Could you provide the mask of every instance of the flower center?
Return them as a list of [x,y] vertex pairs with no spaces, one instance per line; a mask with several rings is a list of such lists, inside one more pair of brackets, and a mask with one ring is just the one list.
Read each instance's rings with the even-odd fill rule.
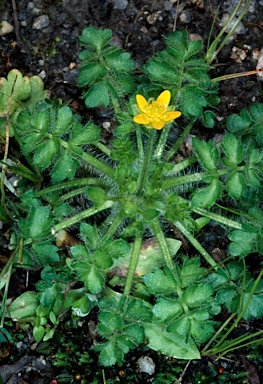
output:
[[145,112],[147,116],[154,120],[155,119],[160,119],[162,115],[166,112],[166,108],[164,104],[156,101],[153,101],[152,103],[145,108]]

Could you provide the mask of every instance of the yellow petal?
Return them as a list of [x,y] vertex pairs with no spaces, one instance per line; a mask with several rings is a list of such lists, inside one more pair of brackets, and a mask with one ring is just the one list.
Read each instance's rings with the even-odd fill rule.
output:
[[149,105],[145,98],[142,95],[138,94],[136,96],[136,100],[139,108],[141,112],[145,112],[148,105]]
[[170,102],[171,94],[169,90],[167,90],[163,91],[159,96],[158,95],[157,102],[164,104],[167,108]]
[[165,122],[169,122],[175,119],[176,119],[181,116],[181,112],[179,111],[173,111],[169,112],[169,111],[165,113],[162,117]]
[[157,129],[158,130],[162,129],[164,126],[164,122],[162,121],[153,121],[152,124],[153,128]]
[[134,116],[133,120],[138,124],[145,124],[143,125],[149,124],[150,121],[146,114],[139,114],[135,116]]

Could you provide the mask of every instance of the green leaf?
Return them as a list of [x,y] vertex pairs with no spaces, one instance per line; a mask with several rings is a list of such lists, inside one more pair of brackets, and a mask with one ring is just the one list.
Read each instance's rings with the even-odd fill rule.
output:
[[253,147],[254,146],[249,146],[247,149],[246,155],[247,159],[247,164],[251,166],[252,165],[260,163],[262,160],[263,156],[262,152],[258,149]]
[[180,272],[180,276],[181,282],[183,287],[188,287],[192,284],[198,282],[201,278],[202,280],[205,272],[205,268],[200,268],[200,258],[197,257],[189,259],[185,259],[184,263]]
[[92,307],[92,303],[88,296],[86,295],[85,295],[82,297],[72,305],[72,309],[75,314],[80,317],[84,317],[88,315]]
[[258,235],[254,233],[250,233],[239,230],[233,230],[228,236],[228,237],[232,242],[229,246],[228,251],[229,249],[229,253],[233,256],[239,256],[243,257],[252,252],[254,243],[257,236]]
[[199,344],[203,343],[207,341],[213,336],[215,332],[214,327],[214,322],[212,321],[203,321],[205,322],[198,321],[194,319],[191,319],[190,324],[190,331],[191,335],[197,344]]
[[115,130],[115,134],[126,134],[131,132],[135,130],[136,128],[135,124],[131,122],[127,121],[122,122],[120,126],[119,124]]
[[108,67],[117,72],[128,72],[132,71],[134,67],[134,63],[130,58],[130,54],[127,52],[123,52],[120,48],[116,48],[116,50],[107,55],[106,54],[105,60],[107,64]]
[[232,301],[236,294],[236,288],[234,287],[229,286],[229,287],[221,289],[217,292],[216,297],[216,298],[218,302],[219,303],[226,306],[227,308],[227,309],[231,310],[231,305]]
[[242,144],[241,145],[241,140],[236,138],[237,137],[229,133],[227,133],[224,137],[222,144],[222,148],[226,156],[227,157],[222,159],[223,164],[228,167],[235,167],[240,163],[243,161],[244,152],[244,148]]
[[113,265],[113,261],[111,257],[102,249],[103,250],[99,249],[95,251],[92,257],[92,260],[95,266],[101,270],[103,270],[106,272]]
[[161,353],[167,356],[173,357],[179,359],[200,359],[200,354],[194,342],[189,338],[187,342],[185,339],[178,334],[164,331],[159,325],[148,323],[144,325],[145,334],[148,340],[148,346],[152,349]]
[[42,79],[38,76],[33,76],[29,78],[31,90],[29,98],[26,101],[27,108],[31,111],[33,111],[37,104],[48,97],[48,91],[44,89],[44,84]]
[[98,230],[96,226],[94,224],[93,226],[89,224],[85,223],[81,223],[80,226],[80,234],[81,238],[83,238],[85,242],[87,242],[92,249],[95,249],[98,241],[99,239]]
[[110,258],[118,259],[127,255],[130,250],[131,247],[129,243],[122,239],[117,239],[119,240],[112,240],[104,246],[103,247],[102,249],[106,251],[112,257]]
[[54,245],[46,244],[33,244],[32,249],[40,266],[45,266],[49,264],[53,264],[59,262],[60,258],[58,253],[59,249]]
[[213,300],[213,290],[212,286],[208,283],[202,283],[204,284],[193,285],[188,288],[187,289],[183,294],[182,299],[185,304],[190,307],[193,307],[207,304]]
[[157,299],[156,303],[153,308],[153,313],[159,320],[164,321],[169,321],[178,316],[181,314],[183,310],[181,304],[177,300],[161,298]]
[[0,344],[6,342],[6,341],[10,341],[10,342],[12,341],[12,337],[8,331],[4,328],[2,326],[1,330],[0,339]]
[[33,133],[31,134],[27,134],[26,136],[22,137],[23,146],[22,149],[24,154],[28,154],[34,151],[34,149],[44,138],[45,137],[41,134]]
[[46,287],[45,290],[38,295],[39,299],[40,302],[42,306],[52,308],[56,301],[61,302],[62,304],[63,297],[64,295],[59,291],[62,291],[60,287],[55,283],[50,287]]
[[50,308],[42,306],[43,305],[40,305],[37,307],[36,314],[39,317],[47,317],[50,311]]
[[105,192],[102,188],[96,187],[88,187],[87,189],[87,193],[89,198],[94,204],[99,205],[103,204],[106,201],[107,197]]
[[7,78],[0,78],[0,114],[6,114],[8,109],[10,115],[13,114],[16,109],[20,106],[20,102],[29,98],[31,89],[30,85],[30,81],[28,76],[23,77],[20,71],[13,69],[8,73]]
[[142,213],[143,217],[145,220],[145,222],[151,222],[154,218],[158,217],[159,213],[157,210],[151,208],[148,208],[144,209]]
[[106,75],[107,71],[104,65],[97,62],[93,62],[81,66],[80,71],[80,73],[78,79],[80,87],[88,85],[94,81],[103,79]]
[[51,322],[53,325],[57,325],[58,323],[58,321],[54,312],[52,311],[50,311],[49,316],[49,318]]
[[154,269],[152,273],[145,275],[143,279],[148,291],[154,294],[168,294],[176,292],[177,284],[175,279],[171,272],[168,268],[165,268],[164,271],[163,271],[159,269]]
[[205,92],[201,89],[195,86],[191,85],[187,85],[182,88],[182,93],[181,110],[183,115],[188,116],[201,117],[203,112],[203,107],[207,106],[207,103],[205,97]]
[[259,103],[254,103],[250,106],[249,111],[251,115],[251,116],[255,122],[262,122],[263,124],[263,104]]
[[142,327],[136,324],[131,324],[127,326],[125,326],[125,335],[127,335],[129,339],[130,339],[136,344],[140,344],[144,342],[144,331]]
[[54,214],[58,220],[61,218],[69,216],[73,211],[73,209],[69,203],[62,203],[54,207]]
[[112,36],[112,31],[109,29],[99,29],[91,26],[86,28],[82,31],[82,35],[79,38],[80,43],[86,46],[96,49],[96,51],[100,52],[105,45],[111,40]]
[[196,139],[198,138],[193,138],[192,140],[192,144],[198,158],[198,160],[205,170],[206,170],[211,173],[216,172],[217,170],[218,163],[219,159],[219,152],[215,145],[212,141],[206,142],[202,140]]
[[152,305],[147,302],[137,298],[133,298],[128,301],[128,304],[126,310],[126,319],[132,322],[137,322],[142,323],[145,321],[150,321],[152,317]]
[[[36,131],[41,133],[43,136],[48,133],[50,126],[50,111],[51,110],[47,109],[43,111],[42,110],[40,111],[37,110],[32,116],[30,120],[32,119],[32,123]],[[28,122],[29,121],[25,122],[28,126]],[[26,118],[26,114],[25,117],[23,118]]]
[[158,82],[166,84],[172,84],[176,85],[178,82],[178,75],[176,71],[174,69],[173,65],[170,64],[166,62],[156,59],[151,59],[143,68],[153,82]]
[[234,114],[230,115],[226,120],[226,126],[229,132],[233,133],[234,134],[243,134],[247,129],[251,123],[251,119],[248,113],[245,109],[241,109],[240,115]]
[[[71,253],[74,259],[78,260],[76,261],[81,261],[89,263],[91,258],[91,255],[88,249],[88,247],[81,245],[77,245],[72,247],[71,248]],[[84,269],[84,264],[83,267]]]
[[246,181],[244,175],[240,172],[234,171],[236,172],[232,172],[230,176],[227,178],[226,183],[226,187],[229,194],[233,199],[238,199],[243,196],[246,186]]
[[21,219],[17,222],[22,233],[25,238],[32,238],[33,240],[37,240],[45,238],[50,232],[52,220],[49,216],[50,214],[48,207],[41,206],[39,207],[33,207],[29,213],[28,217],[25,219]]
[[[243,318],[247,321],[251,320],[251,318],[258,318],[263,316],[263,294],[254,294],[250,299],[249,298],[250,296],[250,292],[246,293],[243,293],[242,298],[243,298],[242,307],[242,308],[247,304],[248,298],[249,300],[249,305],[243,315]],[[233,300],[232,302],[231,309],[233,312],[238,312],[238,311],[240,307],[240,301],[241,297],[239,293]]]
[[39,326],[34,326],[33,331],[33,335],[36,342],[39,343],[41,341],[45,334],[45,328],[41,325]]
[[184,316],[180,316],[177,320],[173,321],[168,325],[166,330],[170,333],[174,334],[178,334],[182,337],[184,338],[189,334],[190,324],[189,319],[186,317],[188,316],[182,315]]
[[122,351],[120,350],[116,344],[116,341],[117,340],[113,339],[100,346],[101,351],[99,355],[99,362],[104,366],[111,366],[115,364],[117,362],[122,363],[124,355]]
[[190,57],[195,55],[201,51],[203,45],[201,40],[193,40],[188,44],[187,51],[184,58],[185,60],[190,58]]
[[261,183],[260,178],[258,174],[255,170],[251,169],[245,169],[245,173],[246,177],[248,183],[252,188],[257,189],[260,187]]
[[204,126],[208,128],[212,128],[214,127],[216,114],[214,112],[207,110],[209,111],[204,111],[203,116],[203,120]]
[[192,206],[194,207],[209,208],[213,206],[218,198],[221,196],[222,189],[222,185],[218,178],[216,178],[218,177],[214,178],[209,186],[200,190],[195,193],[192,199]]
[[52,169],[51,174],[51,178],[53,182],[57,183],[66,179],[72,180],[80,163],[77,160],[71,156],[69,152],[65,151],[60,155],[60,156]]
[[249,215],[250,215],[258,222],[261,227],[263,227],[263,210],[260,208],[256,206],[251,206],[253,207],[249,208]]
[[37,296],[37,292],[29,291],[26,292],[22,294],[13,301],[8,308],[8,310],[13,321],[19,321],[23,319],[25,321],[32,321],[33,318],[35,318],[38,305],[39,304]]
[[58,139],[57,138],[53,138],[48,140],[47,140],[36,147],[34,151],[35,153],[33,157],[34,163],[38,165],[39,167],[43,169],[47,168],[51,164],[54,159],[55,156],[59,154],[60,150],[60,144]]
[[50,329],[46,331],[46,332],[43,338],[43,342],[50,340],[52,337],[53,339],[54,334],[56,330],[56,328],[54,327]]
[[113,333],[118,330],[120,331],[123,327],[123,322],[121,316],[113,313],[104,311],[99,314],[99,319],[98,330],[103,336],[108,335]]
[[98,270],[95,266],[87,263],[82,263],[78,262],[80,263],[75,263],[72,265],[74,269],[76,269],[78,273],[78,280],[83,281],[86,289],[93,294],[98,294],[102,290],[104,286],[105,280],[103,276]]
[[70,143],[77,145],[83,145],[92,143],[97,142],[100,138],[100,129],[97,125],[88,123],[84,126],[83,127],[80,123],[76,123],[73,127],[71,134]]
[[99,106],[104,106],[104,107],[108,106],[110,101],[109,94],[109,87],[107,81],[102,81],[97,83],[90,87],[88,91],[84,94],[85,103],[88,108],[93,108]]
[[70,108],[66,106],[64,106],[57,111],[55,126],[52,130],[52,134],[58,136],[59,136],[66,133],[70,127],[74,120],[73,119],[73,114]]

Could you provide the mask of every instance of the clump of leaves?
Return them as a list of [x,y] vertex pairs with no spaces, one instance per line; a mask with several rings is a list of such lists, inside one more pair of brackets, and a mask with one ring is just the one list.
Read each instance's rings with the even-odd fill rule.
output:
[[[231,116],[227,122],[228,131],[220,143],[192,138],[192,154],[178,163],[173,159],[196,121],[209,128],[213,127],[215,114],[211,110],[219,101],[216,84],[209,78],[209,67],[201,56],[201,42],[190,42],[186,32],[174,32],[166,38],[166,49],[149,59],[142,68],[143,74],[134,74],[134,64],[129,54],[110,44],[111,32],[90,27],[83,31],[79,41],[86,47],[81,54],[80,85],[84,90],[83,96],[88,107],[111,106],[115,111],[116,127],[113,140],[107,145],[101,138],[101,129],[90,121],[85,122],[67,106],[58,101],[44,100],[42,89],[36,101],[23,106],[13,123],[15,137],[21,149],[21,162],[27,164],[16,168],[23,180],[19,183],[17,201],[6,201],[13,225],[11,243],[13,254],[9,270],[10,277],[12,265],[19,267],[41,268],[41,279],[36,285],[36,291],[25,292],[8,306],[12,320],[31,322],[36,342],[51,340],[66,311],[80,318],[88,317],[94,307],[99,311],[97,329],[101,340],[94,348],[99,354],[99,363],[105,366],[123,363],[126,353],[146,343],[152,350],[180,359],[200,359],[202,354],[209,352],[208,346],[214,342],[214,353],[225,353],[246,340],[242,339],[225,344],[222,332],[236,316],[230,330],[241,320],[262,316],[262,270],[256,278],[246,272],[245,257],[253,251],[262,255],[262,210],[260,203],[263,176],[261,143],[256,132],[260,130],[261,109],[258,105],[248,113],[242,112],[253,129],[237,136],[233,127],[241,117]],[[202,245],[202,229],[212,220],[223,225],[231,242],[228,250],[231,261],[216,262]],[[199,255],[189,259],[181,250],[182,242],[167,235],[167,228],[175,228],[183,240],[189,242]],[[67,249],[59,249],[58,235],[69,228],[78,233],[78,239],[73,242],[64,241]],[[176,122],[171,121],[181,115],[173,110],[182,111],[184,128],[176,141],[171,144],[170,137],[175,137]],[[8,88],[14,96],[16,81],[21,81],[28,94],[19,97],[29,99],[28,81],[18,76]],[[227,324],[221,324],[215,320],[223,309],[230,313]],[[80,198],[84,203],[76,209],[76,200]],[[0,287],[9,286],[6,278]],[[146,253],[145,240],[149,246]]]

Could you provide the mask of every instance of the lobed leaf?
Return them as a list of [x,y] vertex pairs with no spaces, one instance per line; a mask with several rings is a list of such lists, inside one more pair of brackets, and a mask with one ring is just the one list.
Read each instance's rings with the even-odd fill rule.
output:
[[145,334],[148,340],[148,346],[152,349],[161,353],[167,356],[173,357],[179,359],[200,359],[200,354],[195,344],[191,338],[186,341],[184,337],[180,337],[180,335],[175,333],[167,332],[161,328],[161,326],[155,324],[147,323],[144,326]]
[[99,52],[100,52],[105,45],[108,44],[112,37],[112,31],[109,29],[99,29],[91,26],[84,29],[79,37],[79,40],[81,44],[94,49]]

